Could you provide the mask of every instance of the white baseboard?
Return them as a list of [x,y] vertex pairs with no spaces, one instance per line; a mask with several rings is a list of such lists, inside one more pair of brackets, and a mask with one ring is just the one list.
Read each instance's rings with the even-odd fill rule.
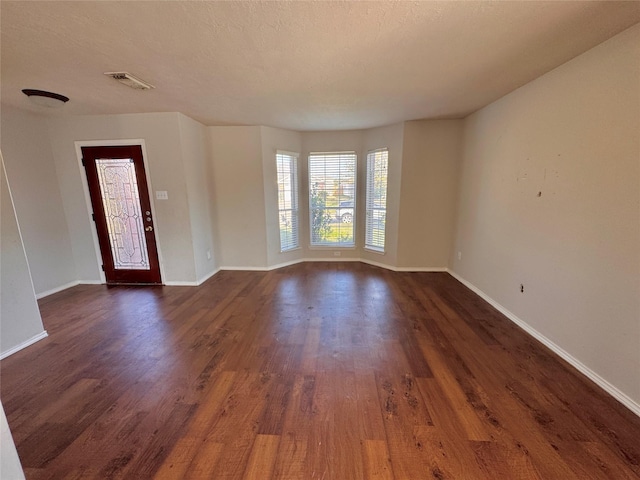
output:
[[265,272],[271,270],[271,268],[270,267],[266,267],[244,266],[222,266],[221,265],[220,270],[235,271],[252,271]]
[[500,304],[494,300],[481,290],[451,270],[447,272],[491,305],[526,332],[551,350],[566,361],[635,414],[640,417],[640,404],[636,402],[623,392],[581,362],[527,323]]
[[264,267],[244,266],[221,266],[219,270],[240,271],[260,271],[265,272],[274,270],[301,263],[310,262],[351,262],[362,261],[358,258],[329,257],[331,258],[304,258],[285,262]]
[[257,271],[266,272],[301,263],[310,262],[335,262],[360,261],[360,258],[350,258],[332,257],[330,258],[303,258],[272,265],[263,267],[247,266],[224,266],[220,267],[220,270],[237,271]]
[[[202,284],[212,277],[221,270],[240,271],[269,271],[305,262],[360,262],[398,272],[444,272],[448,271],[446,267],[397,267],[363,258],[357,258],[328,257],[326,258],[304,258],[264,267],[242,266],[222,266],[204,276],[196,281],[165,281],[163,285],[170,286],[198,286]],[[53,289],[37,294],[35,298],[40,299],[78,285],[100,285],[104,283],[99,280],[77,280]]]
[[39,341],[47,337],[48,335],[47,331],[42,331],[42,332],[19,344],[9,349],[4,352],[0,353],[0,360],[1,360]]
[[383,263],[378,262],[363,258],[362,257],[359,261],[366,264],[389,270],[396,271],[395,269],[398,267],[396,267],[390,266]]
[[305,258],[300,261],[305,262],[359,262],[363,260],[358,257],[330,257],[322,258],[313,257],[309,258]]
[[268,268],[269,271],[297,264],[302,263],[306,260],[303,259],[296,259],[298,260],[294,260],[273,265],[269,267]]
[[391,268],[397,272],[446,272],[449,270],[445,267],[396,267],[394,268],[390,267],[386,268]]
[[221,270],[219,268],[205,275],[198,280],[197,283],[198,286],[202,284],[212,277]]
[[238,271],[261,271],[265,272],[301,263],[310,262],[350,262],[359,261],[361,260],[357,258],[329,257],[331,258],[304,258],[263,267],[247,266],[224,266],[220,267],[220,270]]
[[76,286],[81,283],[78,281],[73,281],[55,288],[36,294],[36,299],[40,299],[67,289]]
[[382,263],[363,258],[356,259],[363,263],[382,268],[396,272],[446,272],[449,270],[445,267],[400,267],[392,266]]
[[218,270],[243,271],[269,271],[301,263],[310,262],[359,262],[397,272],[446,272],[449,270],[445,267],[397,267],[359,257],[311,257],[309,258],[304,258],[264,267],[242,266],[223,266]]
[[85,284],[92,285],[100,285],[104,283],[99,280],[78,280],[76,281],[70,282],[66,284],[47,291],[36,294],[36,299],[41,299],[56,293],[58,293],[72,287]]

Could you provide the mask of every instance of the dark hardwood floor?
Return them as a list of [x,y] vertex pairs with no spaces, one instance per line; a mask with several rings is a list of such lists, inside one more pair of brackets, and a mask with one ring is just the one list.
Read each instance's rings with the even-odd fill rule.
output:
[[317,480],[390,479],[640,479],[640,420],[446,273],[396,273],[359,263],[305,263],[270,272],[220,272],[200,287],[130,287],[78,286],[40,301],[48,338],[0,362],[1,396],[27,479],[125,478],[130,479],[278,479]]

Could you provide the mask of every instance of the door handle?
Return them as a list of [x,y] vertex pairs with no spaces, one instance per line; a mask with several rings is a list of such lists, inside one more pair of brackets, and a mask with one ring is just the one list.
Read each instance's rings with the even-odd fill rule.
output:
[[146,232],[150,232],[153,231],[153,227],[151,226],[146,226],[145,229]]

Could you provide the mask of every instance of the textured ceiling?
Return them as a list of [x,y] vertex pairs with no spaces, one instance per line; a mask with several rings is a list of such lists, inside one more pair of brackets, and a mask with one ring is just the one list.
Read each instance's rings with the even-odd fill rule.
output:
[[[208,125],[266,125],[301,130],[323,130],[365,128],[411,119],[461,117],[476,110],[640,21],[640,2],[525,1],[503,2],[193,2],[150,1],[60,2],[0,2],[2,103],[53,115],[179,111]],[[63,109],[53,111],[31,105],[21,92],[23,88],[51,90],[72,98]],[[135,91],[103,75],[106,71],[127,71],[157,86],[153,91]]]

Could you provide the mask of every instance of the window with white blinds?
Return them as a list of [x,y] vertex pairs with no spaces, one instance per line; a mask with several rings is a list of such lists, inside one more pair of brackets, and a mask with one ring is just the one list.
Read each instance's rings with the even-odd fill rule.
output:
[[355,152],[324,152],[309,154],[309,194],[310,216],[310,237],[312,246],[334,246],[351,247],[355,245],[355,216],[356,170],[357,158]]
[[366,184],[366,209],[365,232],[365,248],[384,253],[385,245],[386,210],[387,196],[388,152],[386,148],[372,151],[367,154]]
[[298,220],[298,190],[297,167],[298,154],[286,152],[278,151],[276,155],[278,193],[278,208],[280,239],[280,251],[282,252],[298,248],[299,247]]

